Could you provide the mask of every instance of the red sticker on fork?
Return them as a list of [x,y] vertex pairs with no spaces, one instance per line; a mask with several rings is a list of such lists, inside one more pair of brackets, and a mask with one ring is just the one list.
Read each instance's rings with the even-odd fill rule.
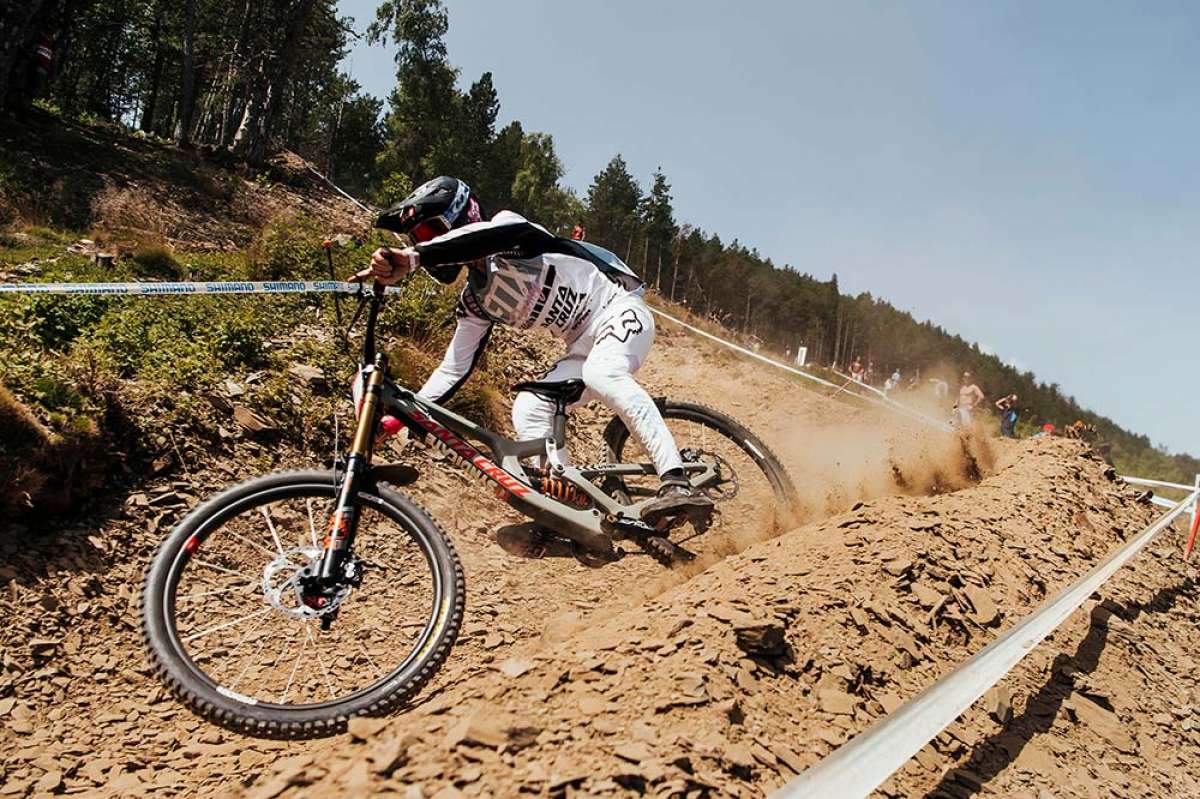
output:
[[200,542],[198,534],[194,534],[184,543],[184,550],[191,555],[199,546]]

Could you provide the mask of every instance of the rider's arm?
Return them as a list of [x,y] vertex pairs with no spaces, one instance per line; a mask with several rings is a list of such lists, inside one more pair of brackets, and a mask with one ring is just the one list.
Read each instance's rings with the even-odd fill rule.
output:
[[417,394],[438,404],[448,401],[468,378],[476,365],[490,338],[492,322],[468,311],[460,299],[456,330],[441,363],[430,376]]
[[544,252],[558,240],[543,228],[510,211],[500,211],[491,220],[470,224],[415,246],[422,265],[431,266],[465,263],[501,253],[509,254],[515,257],[530,257]]

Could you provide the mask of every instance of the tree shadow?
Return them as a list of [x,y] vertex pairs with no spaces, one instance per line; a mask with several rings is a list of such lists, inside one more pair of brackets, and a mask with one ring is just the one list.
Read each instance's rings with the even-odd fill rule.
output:
[[[1144,612],[1167,612],[1181,600],[1196,600],[1198,584],[1190,576],[1178,585],[1161,589],[1146,602],[1123,606],[1107,598],[1092,610],[1089,630],[1072,656],[1062,652],[1055,658],[1047,681],[1027,702],[1023,713],[1014,717],[997,732],[976,743],[968,761],[949,770],[934,788],[925,795],[927,799],[949,796],[962,797],[974,796],[1017,759],[1026,745],[1037,735],[1050,730],[1060,711],[1063,703],[1075,689],[1078,676],[1089,674],[1094,670],[1107,643],[1109,630],[1108,620],[1114,615],[1126,622],[1133,622]],[[978,778],[979,784],[965,784],[955,777],[960,769],[970,770]]]

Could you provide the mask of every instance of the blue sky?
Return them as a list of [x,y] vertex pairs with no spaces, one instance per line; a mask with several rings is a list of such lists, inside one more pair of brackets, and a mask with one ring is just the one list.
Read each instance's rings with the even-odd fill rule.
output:
[[[1200,3],[1103,4],[1088,2],[788,2],[745,4],[691,0],[576,2],[450,0],[449,51],[465,85],[491,70],[502,101],[501,117],[553,135],[570,185],[583,194],[595,173],[618,151],[644,183],[660,164],[673,187],[677,217],[823,279],[836,272],[844,292],[867,292],[951,330],[1071,393],[1083,404],[1174,450],[1200,454],[1200,421],[1194,411],[1200,391],[1200,98]],[[391,49],[357,46],[346,66],[367,90],[384,97],[395,81]],[[342,0],[340,7],[362,31],[374,13],[375,0]],[[1007,392],[1006,386],[983,386],[991,397]]]

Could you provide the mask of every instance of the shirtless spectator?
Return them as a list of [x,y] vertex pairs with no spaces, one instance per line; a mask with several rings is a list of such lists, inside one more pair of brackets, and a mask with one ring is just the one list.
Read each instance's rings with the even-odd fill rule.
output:
[[856,355],[850,366],[850,375],[852,379],[861,384],[865,379],[865,369],[860,359]]
[[975,383],[970,372],[963,372],[959,391],[957,409],[959,422],[959,426],[963,428],[969,428],[973,421],[973,412],[977,406],[985,400],[985,396],[982,391]]

